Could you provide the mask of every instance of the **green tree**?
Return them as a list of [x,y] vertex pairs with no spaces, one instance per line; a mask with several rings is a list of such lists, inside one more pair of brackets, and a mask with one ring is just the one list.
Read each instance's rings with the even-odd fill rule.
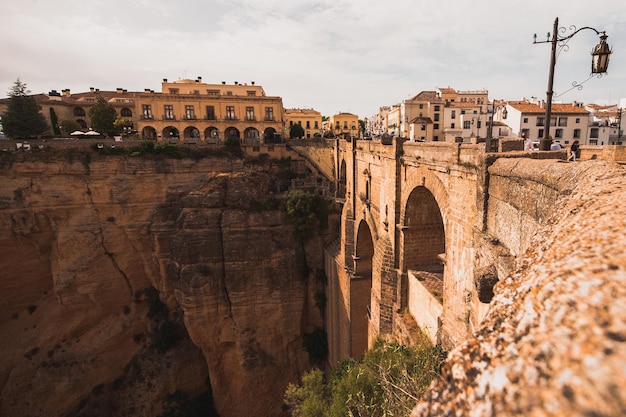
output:
[[289,384],[285,394],[285,403],[292,407],[291,414],[294,417],[320,417],[328,415],[330,398],[331,397],[328,385],[324,381],[324,375],[322,371],[318,369],[314,369],[303,376],[301,385]]
[[380,340],[375,341],[371,349],[360,357],[340,362],[332,372],[329,381],[325,383],[322,371],[314,369],[304,375],[300,385],[290,384],[285,393],[285,404],[291,407],[293,417],[318,417],[373,416],[377,417],[390,416],[408,416],[416,403],[422,397],[432,380],[439,375],[443,357],[440,347],[431,345],[426,336],[422,335],[414,346],[409,347]]
[[303,242],[313,236],[317,230],[326,227],[328,216],[332,210],[330,202],[319,196],[308,193],[302,190],[295,189],[290,191],[282,203],[282,208],[294,226],[294,231],[296,238]]
[[57,137],[61,134],[60,128],[58,124],[58,118],[55,111],[53,107],[49,108],[50,115],[50,119],[53,132]]
[[114,120],[115,133],[117,134],[124,133],[128,133],[132,127],[134,125],[133,124],[132,120],[125,118],[118,118]]
[[99,95],[96,99],[96,103],[89,109],[89,115],[91,119],[91,125],[93,129],[103,134],[111,136],[114,135],[115,129],[116,111],[103,96]]
[[41,108],[37,103],[34,97],[29,95],[30,91],[27,89],[27,85],[18,78],[8,93],[10,99],[5,113],[2,114],[2,123],[4,132],[8,137],[15,138],[27,138],[36,137],[48,131],[49,127],[44,115],[40,112]]
[[296,138],[296,137],[300,139],[304,136],[305,133],[303,128],[302,128],[301,124],[297,123],[295,123],[291,126],[290,131],[290,137],[292,138]]
[[73,132],[81,129],[81,127],[77,121],[69,119],[63,119],[59,121],[60,134],[63,135],[68,136]]

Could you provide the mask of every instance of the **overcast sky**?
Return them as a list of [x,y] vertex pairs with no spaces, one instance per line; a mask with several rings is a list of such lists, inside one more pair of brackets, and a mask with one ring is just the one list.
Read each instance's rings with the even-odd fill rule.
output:
[[590,26],[609,34],[608,42],[614,50],[607,75],[587,81],[582,89],[566,90],[590,77],[591,50],[600,40],[591,30],[581,31],[569,41],[569,51],[559,54],[555,75],[555,101],[612,104],[626,97],[626,2],[622,0],[587,1],[573,0],[472,0],[70,0],[0,0],[0,97],[4,97],[18,76],[34,94],[70,88],[72,92],[83,92],[93,87],[108,91],[120,87],[130,91],[161,90],[161,79],[202,78],[205,83],[257,82],[268,95],[281,97],[286,108],[314,108],[326,116],[342,111],[365,117],[376,113],[381,106],[396,104],[420,92],[448,86],[460,90],[489,90],[489,99],[517,100],[534,96],[545,99],[551,44],[532,44],[534,32],[543,41],[558,16],[561,28]]

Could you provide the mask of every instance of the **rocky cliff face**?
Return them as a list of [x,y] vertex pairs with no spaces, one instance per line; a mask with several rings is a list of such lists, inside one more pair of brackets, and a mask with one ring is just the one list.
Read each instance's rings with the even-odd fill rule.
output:
[[[98,157],[90,160],[83,157],[74,159],[27,160],[3,164],[0,174],[0,291],[4,299],[0,306],[0,331],[4,341],[0,356],[0,414],[13,416],[120,415],[157,415],[164,395],[179,389],[193,396],[204,390],[203,382],[209,375],[216,407],[221,416],[279,416],[285,386],[308,366],[308,358],[302,347],[302,334],[322,321],[313,305],[312,288],[302,266],[322,265],[320,241],[304,250],[292,237],[291,229],[269,196],[274,181],[270,166],[246,165],[240,160],[227,159],[179,160],[151,160],[117,157]],[[150,313],[156,301],[149,290],[156,288],[169,311],[164,320],[175,324],[178,334],[188,334],[193,344],[183,338],[164,354],[153,349],[159,324]]]

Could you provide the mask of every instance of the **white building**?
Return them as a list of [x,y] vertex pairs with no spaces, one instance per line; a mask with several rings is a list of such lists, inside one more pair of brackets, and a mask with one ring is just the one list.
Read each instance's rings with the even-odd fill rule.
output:
[[[550,130],[549,133],[553,140],[559,142],[563,145],[571,144],[574,140],[578,140],[580,144],[588,144],[588,127],[590,123],[590,113],[578,102],[568,104],[552,103]],[[520,101],[508,102],[506,106],[507,118],[504,122],[511,128],[513,134],[520,137],[524,134],[533,141],[537,141],[543,138],[546,124],[545,115],[545,101],[532,102],[524,100]]]

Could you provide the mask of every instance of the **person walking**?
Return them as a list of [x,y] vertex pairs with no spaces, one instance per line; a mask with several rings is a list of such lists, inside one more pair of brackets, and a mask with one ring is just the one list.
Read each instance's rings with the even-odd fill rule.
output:
[[579,149],[579,141],[577,140],[575,140],[572,144],[570,148],[570,155],[568,159],[569,162],[570,160],[575,162]]

